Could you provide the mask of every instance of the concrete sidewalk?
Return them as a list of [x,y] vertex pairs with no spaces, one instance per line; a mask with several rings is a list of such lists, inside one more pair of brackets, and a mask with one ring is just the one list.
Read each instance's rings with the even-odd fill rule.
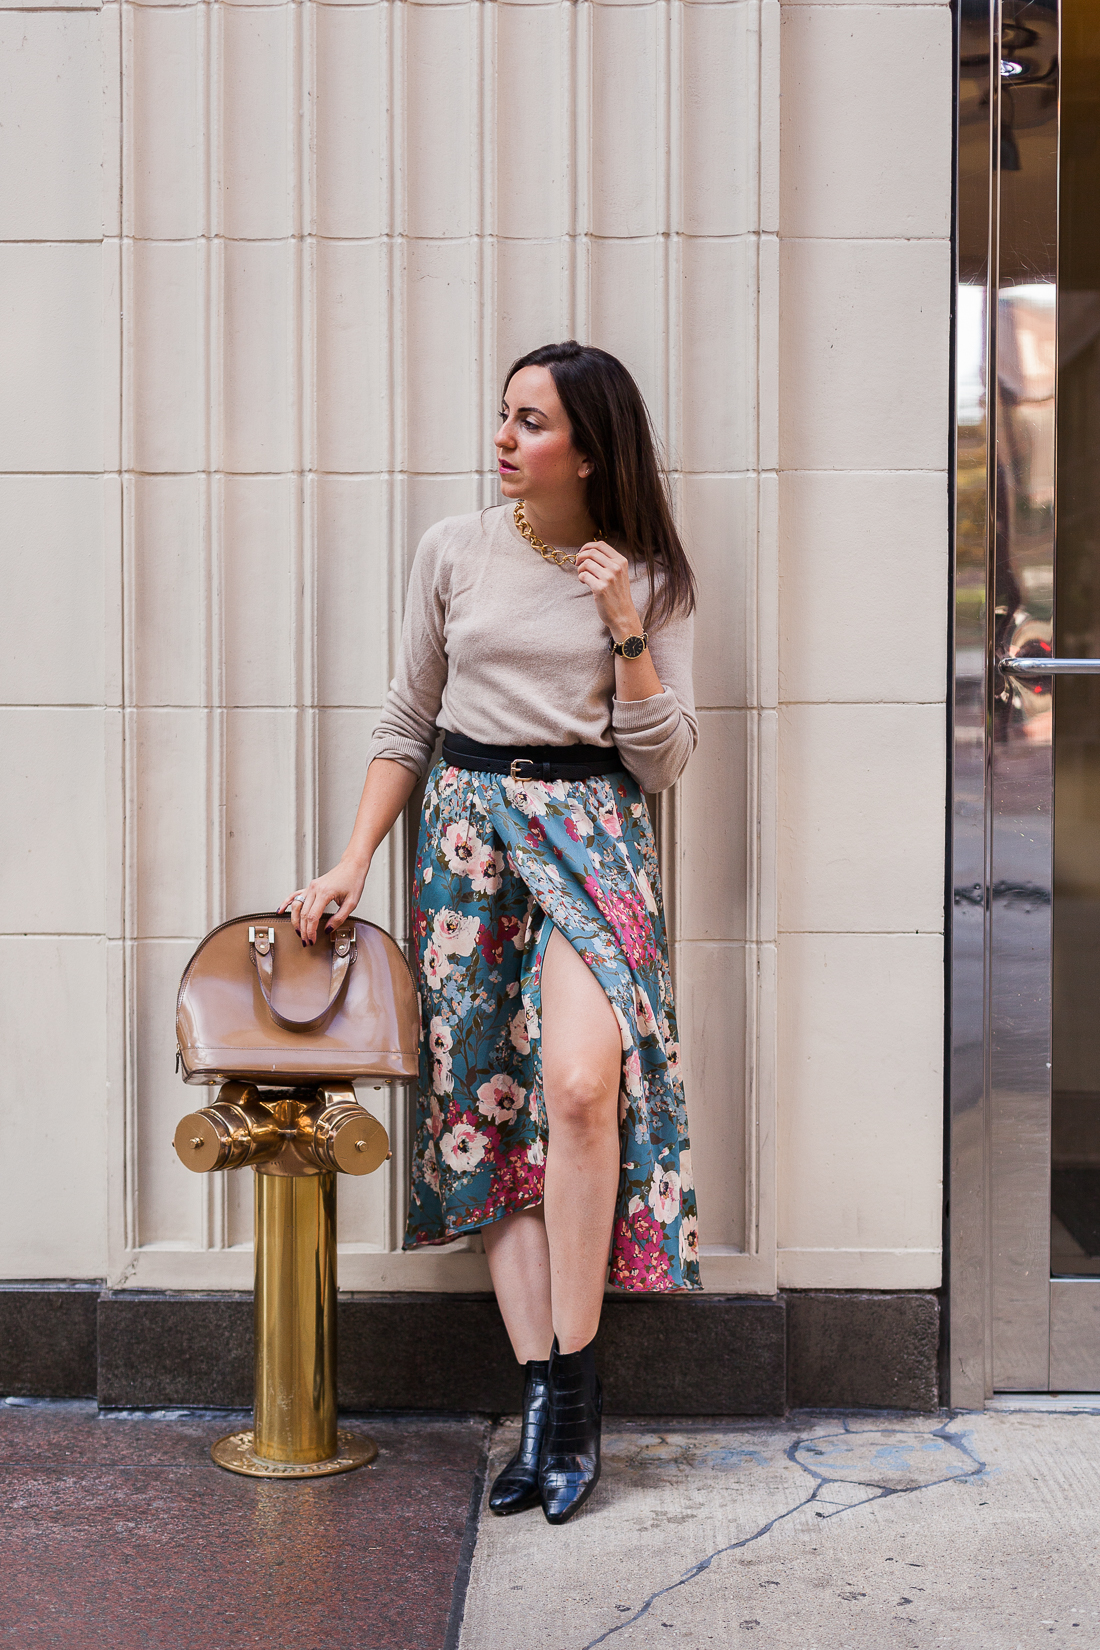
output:
[[[548,1527],[539,1511],[499,1520],[483,1507],[460,1639],[461,1650],[647,1650],[656,1646],[692,1650],[742,1643],[777,1650],[915,1650],[948,1645],[980,1650],[1030,1650],[1034,1646],[1100,1648],[1100,1404],[1095,1412],[1022,1412],[927,1416],[823,1413],[794,1415],[785,1423],[606,1425],[603,1478],[588,1506],[564,1528]],[[496,1429],[488,1482],[514,1447],[515,1425]]]

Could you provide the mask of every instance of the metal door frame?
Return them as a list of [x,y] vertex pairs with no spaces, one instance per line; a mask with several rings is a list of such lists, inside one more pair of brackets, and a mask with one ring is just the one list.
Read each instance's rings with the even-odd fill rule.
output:
[[[1049,1222],[1052,821],[1052,744],[1045,745],[1050,782],[1043,797],[1042,739],[1018,761],[997,696],[1018,691],[993,661],[1016,648],[1003,594],[1008,579],[1016,584],[1008,559],[1019,466],[1005,448],[1010,435],[1003,382],[1018,309],[1055,298],[1057,271],[1057,96],[1059,0],[958,0],[953,458],[953,579],[948,947],[949,1027],[947,1217],[949,1402],[980,1408],[995,1389],[1045,1390],[1049,1383]],[[1043,522],[1033,536],[1032,554],[1048,555],[1053,579],[1054,522],[1051,508],[1047,550]],[[1027,875],[997,878],[994,841]],[[1053,423],[1048,457],[1054,477]]]

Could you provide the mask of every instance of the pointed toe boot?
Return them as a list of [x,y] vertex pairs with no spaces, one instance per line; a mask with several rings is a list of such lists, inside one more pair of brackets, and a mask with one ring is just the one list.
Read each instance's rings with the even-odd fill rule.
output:
[[545,1517],[552,1524],[562,1524],[572,1517],[588,1498],[599,1479],[601,1467],[600,1457],[602,1392],[595,1368],[593,1343],[574,1353],[561,1354],[555,1339],[549,1366],[549,1416],[543,1442],[539,1479],[541,1501]]
[[548,1363],[544,1361],[528,1361],[526,1366],[521,1433],[519,1448],[497,1477],[490,1492],[489,1505],[492,1512],[500,1516],[521,1512],[538,1504],[540,1499],[539,1480],[540,1455],[548,1414]]

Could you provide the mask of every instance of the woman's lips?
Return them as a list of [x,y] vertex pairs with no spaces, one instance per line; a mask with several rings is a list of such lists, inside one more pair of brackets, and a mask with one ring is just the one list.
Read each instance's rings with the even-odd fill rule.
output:
[[518,467],[509,464],[502,460],[498,462],[498,470],[500,474],[509,474],[518,473]]

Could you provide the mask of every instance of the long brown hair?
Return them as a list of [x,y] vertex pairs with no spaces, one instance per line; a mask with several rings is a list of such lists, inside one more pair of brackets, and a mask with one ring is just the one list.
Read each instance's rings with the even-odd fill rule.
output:
[[513,362],[506,377],[504,389],[519,370],[532,365],[549,369],[571,427],[573,444],[594,466],[587,484],[587,509],[606,535],[621,537],[630,553],[645,560],[649,577],[650,597],[645,622],[656,627],[677,612],[692,613],[696,599],[696,580],[673,520],[667,489],[648,412],[634,378],[618,359],[603,350],[571,341],[539,347]]

